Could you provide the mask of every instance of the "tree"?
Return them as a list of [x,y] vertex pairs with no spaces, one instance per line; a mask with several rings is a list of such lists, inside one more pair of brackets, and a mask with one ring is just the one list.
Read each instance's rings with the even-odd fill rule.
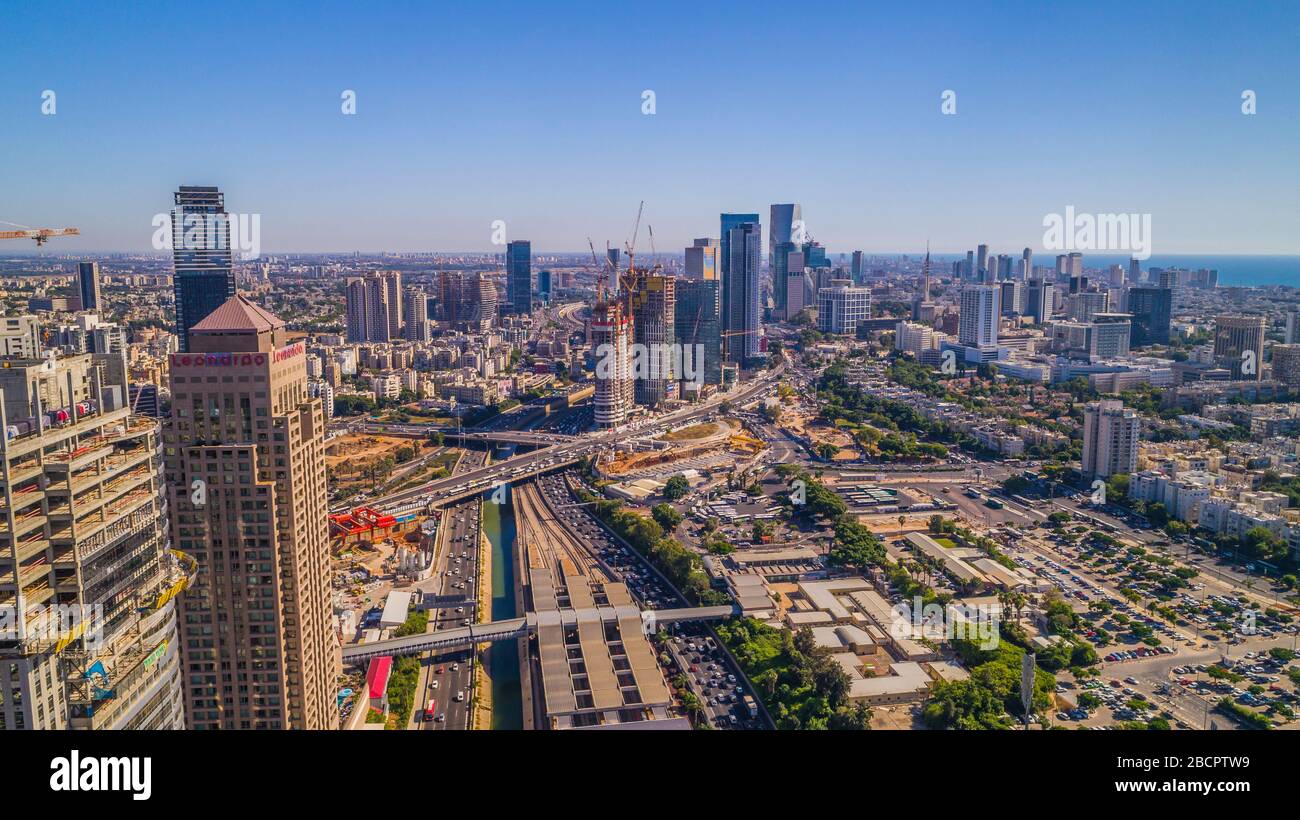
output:
[[675,509],[667,503],[661,503],[654,506],[651,512],[654,519],[664,531],[670,533],[675,530],[678,525],[683,520],[683,516]]
[[663,492],[664,497],[671,501],[675,501],[685,496],[690,490],[689,482],[684,475],[678,474],[669,478],[665,485]]

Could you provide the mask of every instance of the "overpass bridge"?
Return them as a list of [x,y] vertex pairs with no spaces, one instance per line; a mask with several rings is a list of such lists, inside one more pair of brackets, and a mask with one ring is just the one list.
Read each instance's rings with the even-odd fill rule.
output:
[[400,437],[423,438],[434,432],[442,433],[444,437],[476,441],[544,446],[575,441],[578,437],[554,432],[540,433],[529,431],[502,431],[463,429],[459,430],[454,427],[390,423],[368,423],[359,426],[359,431],[369,434],[379,434]]
[[520,618],[482,623],[456,628],[344,647],[341,657],[345,663],[358,663],[378,656],[396,656],[471,647],[481,644],[521,638],[536,632],[540,625],[558,622],[566,627],[576,627],[578,623],[595,620],[617,623],[621,617],[631,615],[652,629],[658,625],[692,621],[717,620],[739,615],[741,610],[737,603],[710,607],[693,607],[664,610],[641,610],[632,606],[599,606],[577,610],[565,609],[543,613],[530,612]]

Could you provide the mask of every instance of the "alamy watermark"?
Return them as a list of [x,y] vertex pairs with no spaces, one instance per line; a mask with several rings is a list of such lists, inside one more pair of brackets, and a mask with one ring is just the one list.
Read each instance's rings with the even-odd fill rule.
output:
[[64,641],[81,640],[88,652],[101,648],[103,635],[103,606],[99,605],[60,604],[49,606],[34,605],[26,608],[26,618],[21,620],[16,606],[0,606],[0,642],[19,641],[56,645]]
[[653,343],[614,344],[606,342],[599,345],[595,350],[596,362],[595,374],[598,379],[623,378],[637,380],[668,380],[692,382],[697,385],[704,384],[704,344],[693,345]]
[[[158,213],[153,216],[151,223],[154,229],[152,245],[155,250],[175,251],[178,237],[180,249],[190,251],[206,251],[227,250],[238,251],[243,262],[260,258],[260,214],[214,213],[210,214],[194,213],[177,214],[171,213]],[[179,224],[175,224],[174,218],[179,218]]]
[[1073,206],[1067,206],[1064,214],[1048,213],[1041,222],[1044,228],[1043,246],[1046,250],[1067,251],[1120,251],[1129,253],[1134,259],[1145,260],[1151,257],[1152,215],[1148,213],[1109,213],[1101,214],[1077,213]]

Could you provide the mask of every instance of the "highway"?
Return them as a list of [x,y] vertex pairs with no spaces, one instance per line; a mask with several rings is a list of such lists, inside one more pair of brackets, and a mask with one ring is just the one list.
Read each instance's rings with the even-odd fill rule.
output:
[[[434,588],[447,605],[430,610],[429,631],[449,629],[475,619],[479,550],[479,500],[475,498],[446,508],[443,512],[440,546],[434,568],[437,578]],[[426,653],[421,659],[422,668],[412,720],[413,728],[468,730],[473,678],[473,649],[467,648],[438,654]],[[457,468],[464,470],[481,467],[488,454],[468,451]],[[431,700],[435,701],[442,720],[426,721],[422,711]],[[464,693],[464,700],[456,701],[457,692]]]
[[715,395],[706,402],[688,407],[654,418],[610,430],[593,433],[574,441],[564,442],[512,457],[490,465],[423,484],[414,488],[367,501],[367,505],[381,510],[424,497],[436,505],[444,504],[454,488],[461,488],[459,495],[463,495],[471,485],[479,485],[474,491],[486,490],[495,481],[507,481],[535,471],[546,461],[554,468],[594,454],[605,447],[634,435],[649,435],[712,413],[725,401],[737,406],[755,399],[772,388],[783,369],[779,366],[774,370],[762,371],[754,381],[731,393]]

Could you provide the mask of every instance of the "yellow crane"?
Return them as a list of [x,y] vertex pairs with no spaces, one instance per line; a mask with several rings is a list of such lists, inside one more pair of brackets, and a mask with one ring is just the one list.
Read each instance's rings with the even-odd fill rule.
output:
[[0,220],[0,223],[24,229],[13,231],[0,231],[0,239],[22,239],[27,238],[34,239],[38,247],[44,244],[49,238],[59,236],[81,235],[79,229],[74,227],[60,228],[34,228],[16,223]]

